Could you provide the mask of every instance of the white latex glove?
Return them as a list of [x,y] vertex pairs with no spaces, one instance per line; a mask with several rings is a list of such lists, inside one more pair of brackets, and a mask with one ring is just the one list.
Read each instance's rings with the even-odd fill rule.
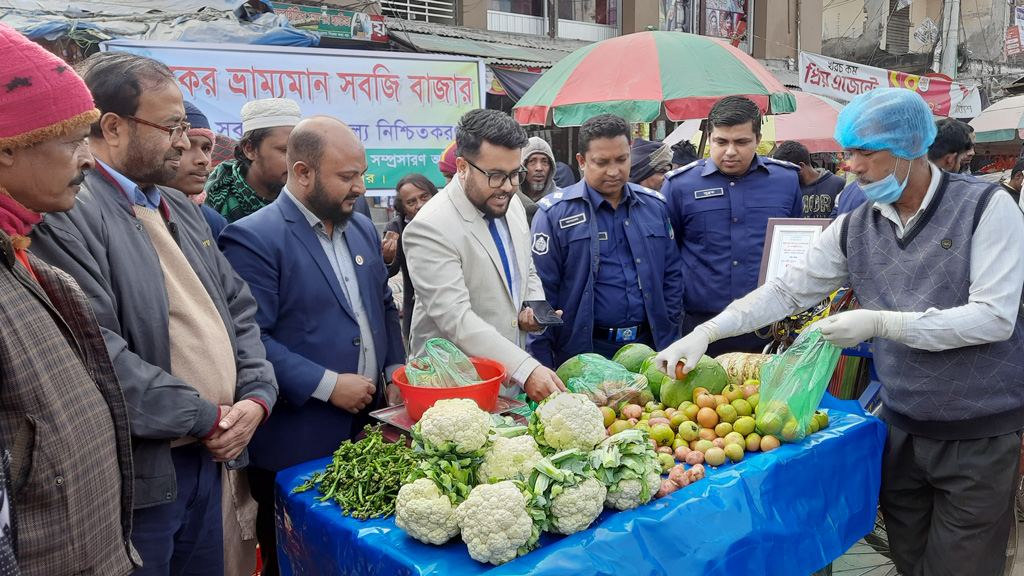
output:
[[880,311],[858,309],[844,312],[827,317],[812,324],[808,329],[820,328],[823,336],[827,341],[840,348],[848,348],[853,347],[873,337],[880,337],[899,341],[902,333],[902,314],[898,312]]
[[676,365],[681,361],[685,362],[683,369],[684,374],[690,372],[697,364],[705,353],[709,344],[718,338],[719,333],[716,325],[710,321],[698,326],[689,334],[678,340],[662,351],[658,353],[655,359],[657,369],[663,372],[671,378],[676,378]]

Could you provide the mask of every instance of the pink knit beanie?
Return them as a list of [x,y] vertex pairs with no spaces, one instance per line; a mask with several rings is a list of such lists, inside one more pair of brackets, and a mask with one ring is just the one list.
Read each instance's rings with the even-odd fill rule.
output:
[[69,65],[9,26],[0,23],[0,87],[0,148],[19,148],[29,146],[52,138],[66,135],[81,127],[95,122],[100,115],[84,82]]

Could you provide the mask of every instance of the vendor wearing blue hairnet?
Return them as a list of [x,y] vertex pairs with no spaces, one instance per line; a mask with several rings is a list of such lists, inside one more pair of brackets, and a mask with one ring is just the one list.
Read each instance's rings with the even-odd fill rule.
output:
[[906,89],[876,89],[855,98],[838,117],[835,139],[849,151],[850,168],[869,201],[835,220],[812,246],[805,260],[736,302],[657,355],[658,366],[672,374],[678,361],[685,362],[684,372],[692,369],[711,341],[746,332],[808,308],[849,282],[862,308],[833,315],[814,325],[828,341],[845,349],[873,337],[874,362],[882,384],[883,417],[889,430],[882,460],[881,504],[895,566],[901,574],[998,576],[1003,572],[1006,548],[1014,516],[1012,498],[1019,467],[1024,416],[1024,325],[1021,321],[1021,294],[1024,283],[1024,218],[1007,193],[995,185],[938,170],[925,156],[936,130],[929,107],[917,93]]
[[[716,102],[709,112],[707,123],[710,131],[710,158],[697,160],[667,174],[661,192],[667,198],[669,214],[683,263],[684,295],[682,333],[686,333],[720,313],[729,303],[757,287],[768,220],[772,218],[800,218],[803,211],[803,198],[798,175],[800,166],[756,154],[761,138],[762,116],[758,104],[743,96],[727,96]],[[751,332],[711,345],[710,356],[733,351],[760,352],[768,342]]]

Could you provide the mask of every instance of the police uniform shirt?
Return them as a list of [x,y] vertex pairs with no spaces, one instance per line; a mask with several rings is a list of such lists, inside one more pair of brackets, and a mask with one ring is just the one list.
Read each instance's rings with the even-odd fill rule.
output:
[[594,325],[615,328],[637,325],[646,321],[646,313],[636,267],[624,228],[630,216],[629,208],[638,200],[628,186],[623,188],[623,196],[617,208],[613,209],[610,202],[590,186],[586,185],[587,199],[595,209],[599,244],[599,266],[594,281]]
[[802,216],[802,195],[798,177],[799,167],[790,163],[756,155],[748,171],[741,176],[730,176],[722,173],[710,159],[702,159],[668,173],[661,192],[668,200],[668,210],[677,242],[681,248],[684,284],[684,309],[688,312],[711,314],[720,312],[733,300],[743,296],[756,288],[769,218],[797,218]]

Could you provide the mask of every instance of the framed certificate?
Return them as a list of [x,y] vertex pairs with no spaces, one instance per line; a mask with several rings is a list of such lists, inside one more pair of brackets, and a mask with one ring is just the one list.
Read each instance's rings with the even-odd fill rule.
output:
[[758,286],[767,281],[780,276],[790,267],[804,259],[812,244],[818,239],[822,232],[833,220],[828,218],[769,218],[759,276]]

